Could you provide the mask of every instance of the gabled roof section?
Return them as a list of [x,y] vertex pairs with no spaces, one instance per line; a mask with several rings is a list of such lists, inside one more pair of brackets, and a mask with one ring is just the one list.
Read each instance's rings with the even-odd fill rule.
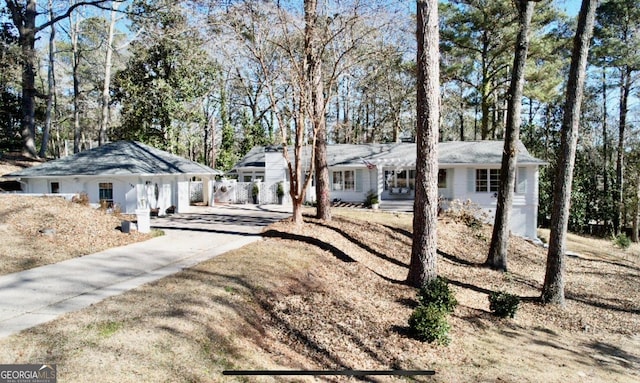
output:
[[[329,166],[363,166],[368,162],[375,165],[400,166],[416,166],[416,143],[392,143],[390,144],[333,144],[327,146],[327,159]],[[502,154],[504,146],[504,141],[452,141],[439,143],[438,154],[440,166],[471,164],[500,165],[502,160]],[[270,149],[263,147],[255,147],[233,168],[264,167],[265,151]],[[519,141],[517,162],[521,165],[545,165],[546,162],[531,156],[523,144]],[[290,156],[294,155],[290,150]],[[304,150],[305,155],[309,152]]]
[[[275,147],[255,146],[233,167],[236,168],[261,167],[265,167],[265,151],[272,150],[277,150],[279,149]],[[281,152],[281,148],[278,150]]]
[[223,174],[221,172],[206,166],[135,141],[119,141],[104,145],[66,157],[48,162],[34,167],[28,168],[6,175],[7,177],[26,178],[72,176],[156,175],[162,175],[183,174],[197,176]]

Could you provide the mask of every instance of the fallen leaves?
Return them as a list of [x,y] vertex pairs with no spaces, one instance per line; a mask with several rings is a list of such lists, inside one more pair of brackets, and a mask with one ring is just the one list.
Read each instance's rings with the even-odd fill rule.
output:
[[0,274],[10,273],[100,251],[109,248],[149,239],[151,235],[135,232],[128,234],[122,233],[119,229],[123,217],[118,217],[99,210],[73,203],[58,197],[37,197],[6,194],[0,196],[0,230],[4,239],[0,244]]

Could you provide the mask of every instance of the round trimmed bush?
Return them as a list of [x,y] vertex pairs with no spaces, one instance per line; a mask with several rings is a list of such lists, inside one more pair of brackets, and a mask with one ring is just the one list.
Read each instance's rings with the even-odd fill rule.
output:
[[413,333],[419,340],[426,341],[430,343],[434,342],[445,345],[449,344],[450,340],[448,334],[450,327],[446,319],[447,315],[446,311],[439,307],[432,305],[419,305],[412,314],[409,319],[409,326]]
[[424,306],[433,305],[442,309],[447,313],[452,313],[457,305],[457,301],[453,293],[449,288],[448,281],[444,278],[438,276],[438,277],[425,284],[419,291],[418,296],[419,303]]
[[519,307],[520,299],[518,296],[502,291],[492,292],[488,297],[490,304],[490,309],[493,314],[499,317],[505,318],[507,317],[514,318],[515,314]]

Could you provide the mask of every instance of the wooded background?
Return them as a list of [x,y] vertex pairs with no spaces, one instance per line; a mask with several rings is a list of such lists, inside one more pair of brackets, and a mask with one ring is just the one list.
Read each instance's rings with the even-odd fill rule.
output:
[[[304,143],[315,139],[313,113],[299,115],[296,111],[313,107],[303,94],[308,79],[300,62],[318,57],[322,90],[312,100],[325,120],[328,143],[361,143],[410,141],[415,139],[416,116],[416,3],[399,0],[318,0],[313,52],[305,52],[305,13],[303,0],[199,0],[69,1],[2,0],[0,14],[0,151],[19,150],[32,156],[55,158],[63,154],[66,142],[73,153],[91,145],[123,139],[138,140],[226,171],[254,145],[293,143],[297,127],[302,129]],[[569,222],[570,231],[607,235],[631,226],[637,218],[640,189],[640,151],[638,131],[638,76],[640,68],[640,0],[606,0],[598,8],[582,110]],[[513,0],[452,0],[440,3],[440,85],[441,90],[440,141],[503,139],[519,14]],[[539,223],[548,224],[567,79],[576,20],[562,11],[565,1],[537,1],[532,21],[523,93],[520,138],[532,154],[550,163],[541,169]]]

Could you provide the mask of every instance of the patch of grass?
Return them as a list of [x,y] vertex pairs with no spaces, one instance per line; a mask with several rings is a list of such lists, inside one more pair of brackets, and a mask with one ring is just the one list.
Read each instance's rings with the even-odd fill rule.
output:
[[156,237],[164,236],[165,234],[165,232],[164,231],[160,229],[154,229],[156,228],[152,229],[151,230],[151,236],[155,238]]
[[96,329],[98,333],[101,337],[106,338],[110,337],[120,330],[123,326],[123,322],[111,321],[105,321],[107,322],[102,322],[97,325]]

